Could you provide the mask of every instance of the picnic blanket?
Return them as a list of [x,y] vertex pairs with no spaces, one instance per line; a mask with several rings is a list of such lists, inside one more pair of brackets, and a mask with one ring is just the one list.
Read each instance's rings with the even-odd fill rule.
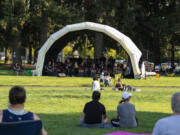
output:
[[121,131],[117,131],[119,132],[108,133],[110,134],[104,134],[107,135],[151,135],[151,133],[145,133],[147,134],[141,133],[133,133]]

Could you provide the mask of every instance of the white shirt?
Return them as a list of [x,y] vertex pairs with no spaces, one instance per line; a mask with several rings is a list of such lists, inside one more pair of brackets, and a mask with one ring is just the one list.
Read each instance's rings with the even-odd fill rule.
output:
[[179,135],[180,133],[180,125],[179,127],[180,123],[180,115],[173,115],[169,117],[168,117],[158,120],[156,124],[155,125],[152,135]]
[[98,81],[96,79],[94,82],[93,80],[92,86],[92,90],[95,91],[96,90],[100,90],[100,85]]
[[109,76],[105,76],[105,80],[108,80],[106,81],[111,82],[111,77]]
[[100,79],[104,80],[102,79],[104,79],[104,75],[101,74],[100,77]]

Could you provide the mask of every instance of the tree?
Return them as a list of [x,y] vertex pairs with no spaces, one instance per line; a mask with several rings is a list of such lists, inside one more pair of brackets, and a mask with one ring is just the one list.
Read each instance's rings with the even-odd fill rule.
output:
[[[168,0],[155,1],[151,0],[148,0],[144,1],[136,1],[136,12],[137,10],[136,16],[136,20],[137,24],[135,28],[136,30],[136,40],[137,38],[136,43],[141,45],[142,49],[149,50],[151,60],[158,64],[163,60],[163,55],[167,50],[163,49],[168,45],[168,43],[166,39],[171,36],[172,32],[168,31],[170,30],[169,24],[170,20],[172,26],[176,24],[176,21],[172,21],[173,20],[173,19],[169,17],[173,17],[177,18],[178,14],[174,12],[175,7],[179,5],[177,5],[177,0],[172,0],[166,1]],[[171,15],[174,14],[174,16]]]

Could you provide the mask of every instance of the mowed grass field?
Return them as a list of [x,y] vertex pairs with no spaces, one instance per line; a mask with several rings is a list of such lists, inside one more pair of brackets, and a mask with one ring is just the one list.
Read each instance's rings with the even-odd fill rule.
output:
[[[33,76],[12,76],[0,75],[0,86],[12,86],[16,85],[27,86],[41,86],[46,87],[44,86],[50,87],[48,86],[55,87],[90,87],[92,82],[92,78],[86,77],[55,77],[45,76],[41,77]],[[122,79],[123,84],[125,84],[137,87],[180,87],[180,82],[179,84],[180,78],[180,77],[168,77],[162,76],[164,77],[157,78],[153,77],[149,77],[146,79],[139,80],[137,79]],[[112,85],[114,85],[114,81],[112,78]]]
[[[85,128],[81,128],[79,119],[82,114],[83,108],[86,102],[91,101],[91,97],[92,93],[89,86],[91,86],[92,79],[90,78],[67,77],[63,78],[55,77],[42,77],[20,76],[0,76],[0,109],[4,109],[7,108],[8,102],[8,93],[11,86],[18,85],[24,86],[27,91],[27,101],[24,109],[34,112],[39,115],[43,122],[45,128],[48,132],[49,135],[101,135],[115,131],[128,131],[136,133],[148,133],[152,132],[155,122],[159,119],[166,116],[170,116],[172,113],[170,103],[170,99],[173,93],[180,91],[180,77],[159,77],[161,78],[150,77],[145,80],[124,79],[122,80],[125,84],[129,84],[136,87],[140,87],[141,92],[132,92],[133,96],[132,97],[131,103],[135,104],[136,109],[137,113],[136,114],[139,120],[139,126],[136,128],[119,128],[113,129]],[[101,92],[101,98],[100,102],[104,104],[106,108],[107,113],[109,120],[116,117],[116,108],[121,97],[122,92],[118,91],[112,91],[112,88],[105,88],[105,90]]]

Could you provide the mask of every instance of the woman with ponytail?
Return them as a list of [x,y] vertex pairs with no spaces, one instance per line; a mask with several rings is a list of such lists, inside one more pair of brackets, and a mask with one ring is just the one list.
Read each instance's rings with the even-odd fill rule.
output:
[[132,94],[127,92],[123,92],[122,95],[122,100],[120,101],[118,106],[117,107],[117,117],[116,119],[112,119],[111,122],[113,126],[118,127],[137,127],[137,120],[135,116],[136,111],[135,108],[134,104],[132,104],[129,102],[131,98]]

